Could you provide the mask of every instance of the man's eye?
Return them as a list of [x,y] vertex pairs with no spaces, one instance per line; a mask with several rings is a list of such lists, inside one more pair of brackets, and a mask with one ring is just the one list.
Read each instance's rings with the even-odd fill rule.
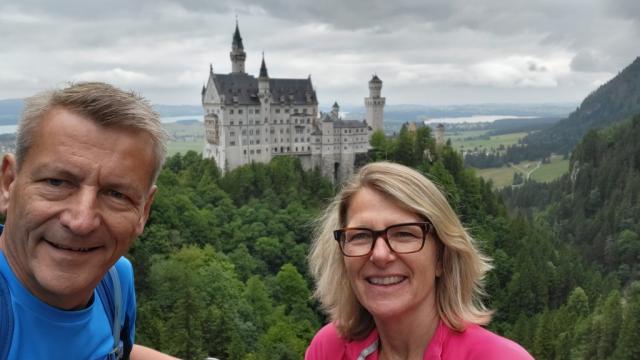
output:
[[123,193],[113,190],[108,190],[107,193],[110,196],[117,199],[125,199],[126,197]]
[[56,187],[58,187],[64,184],[64,181],[59,179],[55,179],[51,178],[52,179],[46,179],[47,184]]

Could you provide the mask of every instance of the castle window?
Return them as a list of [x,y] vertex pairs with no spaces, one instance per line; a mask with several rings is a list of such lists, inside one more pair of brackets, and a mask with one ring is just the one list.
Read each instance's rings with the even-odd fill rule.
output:
[[260,135],[260,129],[256,129],[256,130],[255,134],[258,135]]
[[232,110],[231,108],[229,111],[229,114],[233,114],[234,112],[233,108]]
[[298,152],[298,147],[295,147],[295,151]]
[[256,144],[260,144],[260,140],[258,138],[256,141]]
[[245,136],[247,132],[246,133],[246,129],[243,129],[242,131],[242,135]]
[[280,134],[283,134],[283,128],[280,128]]
[[254,150],[250,150],[250,154],[254,154]]
[[280,113],[280,109],[275,109],[275,113],[278,114]]
[[249,135],[253,135],[253,130],[251,130],[253,129],[249,130]]
[[253,114],[253,109],[249,109],[248,112],[248,114]]
[[307,109],[305,108],[303,108],[303,114],[307,114]]
[[280,119],[280,124],[283,124],[283,119]]
[[284,110],[285,113],[289,113],[290,112],[288,108]]
[[230,141],[230,146],[235,146],[235,141]]
[[290,150],[290,147],[287,147],[287,152],[291,151]]
[[275,147],[273,148],[274,152],[277,152],[279,150],[277,149],[279,148]]
[[275,130],[276,129],[271,128],[270,130],[270,134],[274,134]]
[[245,148],[243,151],[243,153],[246,155],[247,152]]
[[256,119],[255,121],[256,125],[259,125],[260,124],[260,120]]
[[261,154],[261,149],[257,149],[259,150],[256,150],[257,154]]
[[230,136],[233,136],[231,137],[235,136],[235,132],[231,131],[230,134]]
[[234,125],[234,121],[232,119],[230,122],[230,125]]
[[296,107],[294,110],[295,115],[296,114],[300,113],[299,112],[299,111]]
[[260,114],[260,109],[255,109],[254,113],[255,111],[255,114]]
[[243,125],[243,121],[239,121],[239,125]]
[[242,109],[238,109],[238,114],[243,114],[243,110]]

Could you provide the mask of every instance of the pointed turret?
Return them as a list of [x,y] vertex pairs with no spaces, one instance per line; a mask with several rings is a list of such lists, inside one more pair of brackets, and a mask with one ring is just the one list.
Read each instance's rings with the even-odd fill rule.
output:
[[266,66],[264,56],[264,52],[262,55],[262,61],[259,76],[259,78],[268,78],[268,74]]
[[270,101],[270,80],[268,74],[265,60],[264,55],[264,51],[262,55],[262,60],[259,77],[258,78],[258,84],[259,96],[264,107],[263,109],[267,114],[269,110],[268,105]]
[[236,50],[234,49],[244,50],[242,39],[241,35],[240,35],[238,23],[237,19],[236,18],[236,26],[235,31],[233,36],[232,49]]
[[230,57],[232,64],[232,73],[245,73],[245,64],[246,54],[243,46],[242,39],[239,30],[238,22],[236,18],[236,26],[235,31],[233,37],[232,46],[232,50],[230,53]]

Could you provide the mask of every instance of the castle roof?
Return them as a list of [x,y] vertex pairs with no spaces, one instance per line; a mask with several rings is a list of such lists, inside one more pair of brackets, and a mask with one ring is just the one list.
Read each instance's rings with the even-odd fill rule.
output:
[[377,77],[377,73],[376,75],[373,75],[372,80],[371,78],[370,82],[381,83],[383,82],[378,78],[380,77]]
[[[251,75],[243,73],[232,73],[230,74],[215,74],[214,81],[218,94],[224,97],[224,103],[227,105],[235,104],[242,105],[259,105],[260,101],[258,95],[258,79]],[[269,89],[271,96],[271,103],[285,103],[295,105],[317,105],[316,95],[312,85],[311,79],[281,79],[269,78]]]
[[350,120],[336,119],[332,118],[330,114],[322,113],[321,116],[321,122],[333,122],[333,128],[363,128],[368,126],[364,120]]
[[334,128],[362,128],[367,127],[367,125],[365,121],[357,120],[344,120],[340,119],[335,121],[334,122]]

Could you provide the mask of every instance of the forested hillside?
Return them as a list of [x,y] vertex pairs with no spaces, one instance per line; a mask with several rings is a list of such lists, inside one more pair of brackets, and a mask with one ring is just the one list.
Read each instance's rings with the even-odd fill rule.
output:
[[[187,359],[202,359],[207,355],[225,359],[300,359],[313,334],[326,320],[310,297],[313,287],[306,266],[306,257],[314,219],[334,193],[334,187],[316,172],[303,171],[297,159],[277,157],[269,164],[250,164],[221,176],[212,162],[191,152],[169,158],[158,181],[159,189],[147,229],[129,253],[135,267],[139,301],[138,342]],[[628,359],[637,342],[640,305],[640,287],[622,288],[615,275],[603,276],[596,267],[588,265],[574,248],[554,235],[553,228],[543,219],[530,222],[525,217],[509,218],[499,197],[492,193],[491,185],[463,167],[462,158],[450,147],[436,148],[429,129],[425,127],[414,133],[403,128],[395,139],[390,139],[378,132],[373,139],[372,159],[389,159],[415,167],[440,184],[467,226],[486,252],[494,258],[494,269],[487,278],[488,304],[497,311],[491,328],[522,343],[537,358],[576,358],[601,359],[602,350],[618,359]]]
[[[600,359],[640,359],[640,346],[637,341],[620,341],[615,351],[610,340],[631,332],[640,337],[640,230],[640,114],[622,123],[599,131],[593,130],[588,132],[572,153],[570,174],[550,184],[527,182],[522,187],[505,189],[503,193],[509,207],[528,216],[537,218],[538,222],[546,224],[555,238],[575,248],[588,262],[597,266],[617,287],[590,304],[594,309],[583,321],[580,331],[588,333],[592,340],[583,345]],[[626,326],[621,324],[623,313],[621,308],[625,308],[631,318],[627,318]],[[548,316],[551,322],[563,320],[551,312]],[[599,341],[594,343],[593,337]]]

